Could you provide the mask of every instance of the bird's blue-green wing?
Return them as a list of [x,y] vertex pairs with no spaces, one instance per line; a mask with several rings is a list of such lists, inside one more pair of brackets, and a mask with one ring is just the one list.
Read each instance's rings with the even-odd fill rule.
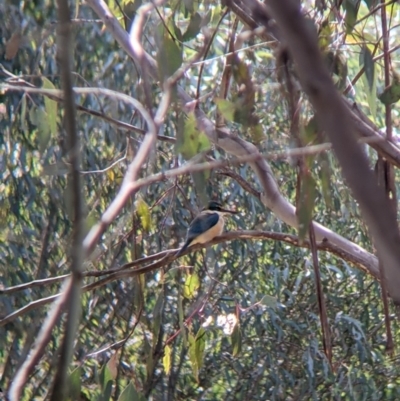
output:
[[201,234],[207,231],[217,224],[219,217],[218,213],[209,213],[200,215],[195,218],[190,225],[187,236],[187,241],[190,242]]

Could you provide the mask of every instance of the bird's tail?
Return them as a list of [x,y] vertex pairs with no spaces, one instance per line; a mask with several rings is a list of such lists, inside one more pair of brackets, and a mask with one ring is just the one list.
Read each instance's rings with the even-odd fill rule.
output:
[[176,254],[175,257],[180,257],[183,253],[189,246],[191,242],[192,241],[186,241],[184,245],[181,248]]

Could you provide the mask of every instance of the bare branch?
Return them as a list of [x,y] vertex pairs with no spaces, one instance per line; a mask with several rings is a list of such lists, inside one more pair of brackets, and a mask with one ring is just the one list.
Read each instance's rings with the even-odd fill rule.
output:
[[[126,264],[118,268],[104,271],[95,271],[83,273],[85,276],[96,277],[107,276],[98,281],[83,287],[83,291],[90,291],[102,286],[109,282],[126,277],[131,277],[154,271],[171,263],[175,258],[176,253],[178,249],[170,249]],[[296,235],[268,231],[246,230],[228,232],[221,236],[214,238],[209,244],[197,244],[187,249],[183,255],[190,253],[209,246],[229,241],[238,240],[272,240],[284,242],[293,246],[301,248],[310,248],[310,244],[308,240],[300,241]],[[360,269],[368,273],[373,275],[375,279],[379,280],[379,273],[376,260],[366,261],[363,254],[358,254],[352,251],[347,251],[325,239],[321,241],[317,242],[317,249],[331,253],[356,266]],[[61,293],[32,302],[0,320],[0,327],[14,320],[27,312],[52,302],[63,294]],[[17,287],[10,287],[8,293],[13,292]]]
[[65,398],[67,387],[67,379],[68,369],[73,353],[73,346],[76,336],[79,321],[81,304],[81,292],[83,253],[82,245],[84,217],[84,203],[81,185],[80,162],[80,141],[76,126],[76,113],[71,71],[72,61],[72,48],[70,12],[68,0],[58,0],[58,16],[59,20],[58,31],[58,49],[64,98],[64,122],[68,139],[70,174],[73,217],[73,229],[71,253],[71,279],[67,279],[67,286],[70,281],[70,291],[65,292],[68,316],[66,321],[64,337],[61,344],[57,370],[54,379],[51,400],[57,400]]
[[35,366],[39,361],[51,337],[52,330],[57,323],[61,315],[72,290],[72,279],[67,279],[64,285],[63,292],[54,296],[42,299],[30,304],[23,308],[6,317],[8,322],[13,320],[24,313],[28,310],[31,310],[40,305],[44,305],[49,303],[55,301],[51,310],[49,311],[48,316],[42,326],[38,335],[38,339],[33,350],[29,354],[27,358],[15,375],[11,384],[8,395],[10,401],[19,401],[21,398],[22,389],[29,377]]

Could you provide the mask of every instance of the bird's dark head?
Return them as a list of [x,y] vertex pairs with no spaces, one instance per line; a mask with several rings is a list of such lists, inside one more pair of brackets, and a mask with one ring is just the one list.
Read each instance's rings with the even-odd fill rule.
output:
[[224,209],[220,203],[216,201],[210,201],[207,206],[204,210],[207,210],[220,212],[225,213],[236,214],[237,212],[232,210]]

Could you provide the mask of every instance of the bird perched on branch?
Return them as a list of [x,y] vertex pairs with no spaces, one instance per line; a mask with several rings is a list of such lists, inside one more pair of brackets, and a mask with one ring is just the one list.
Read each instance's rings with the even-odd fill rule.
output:
[[192,221],[189,227],[186,240],[181,249],[177,252],[176,257],[178,257],[189,247],[197,243],[203,244],[222,234],[224,226],[224,215],[229,214],[235,214],[238,212],[222,208],[221,204],[215,201],[210,201],[207,207],[203,209],[201,213]]

